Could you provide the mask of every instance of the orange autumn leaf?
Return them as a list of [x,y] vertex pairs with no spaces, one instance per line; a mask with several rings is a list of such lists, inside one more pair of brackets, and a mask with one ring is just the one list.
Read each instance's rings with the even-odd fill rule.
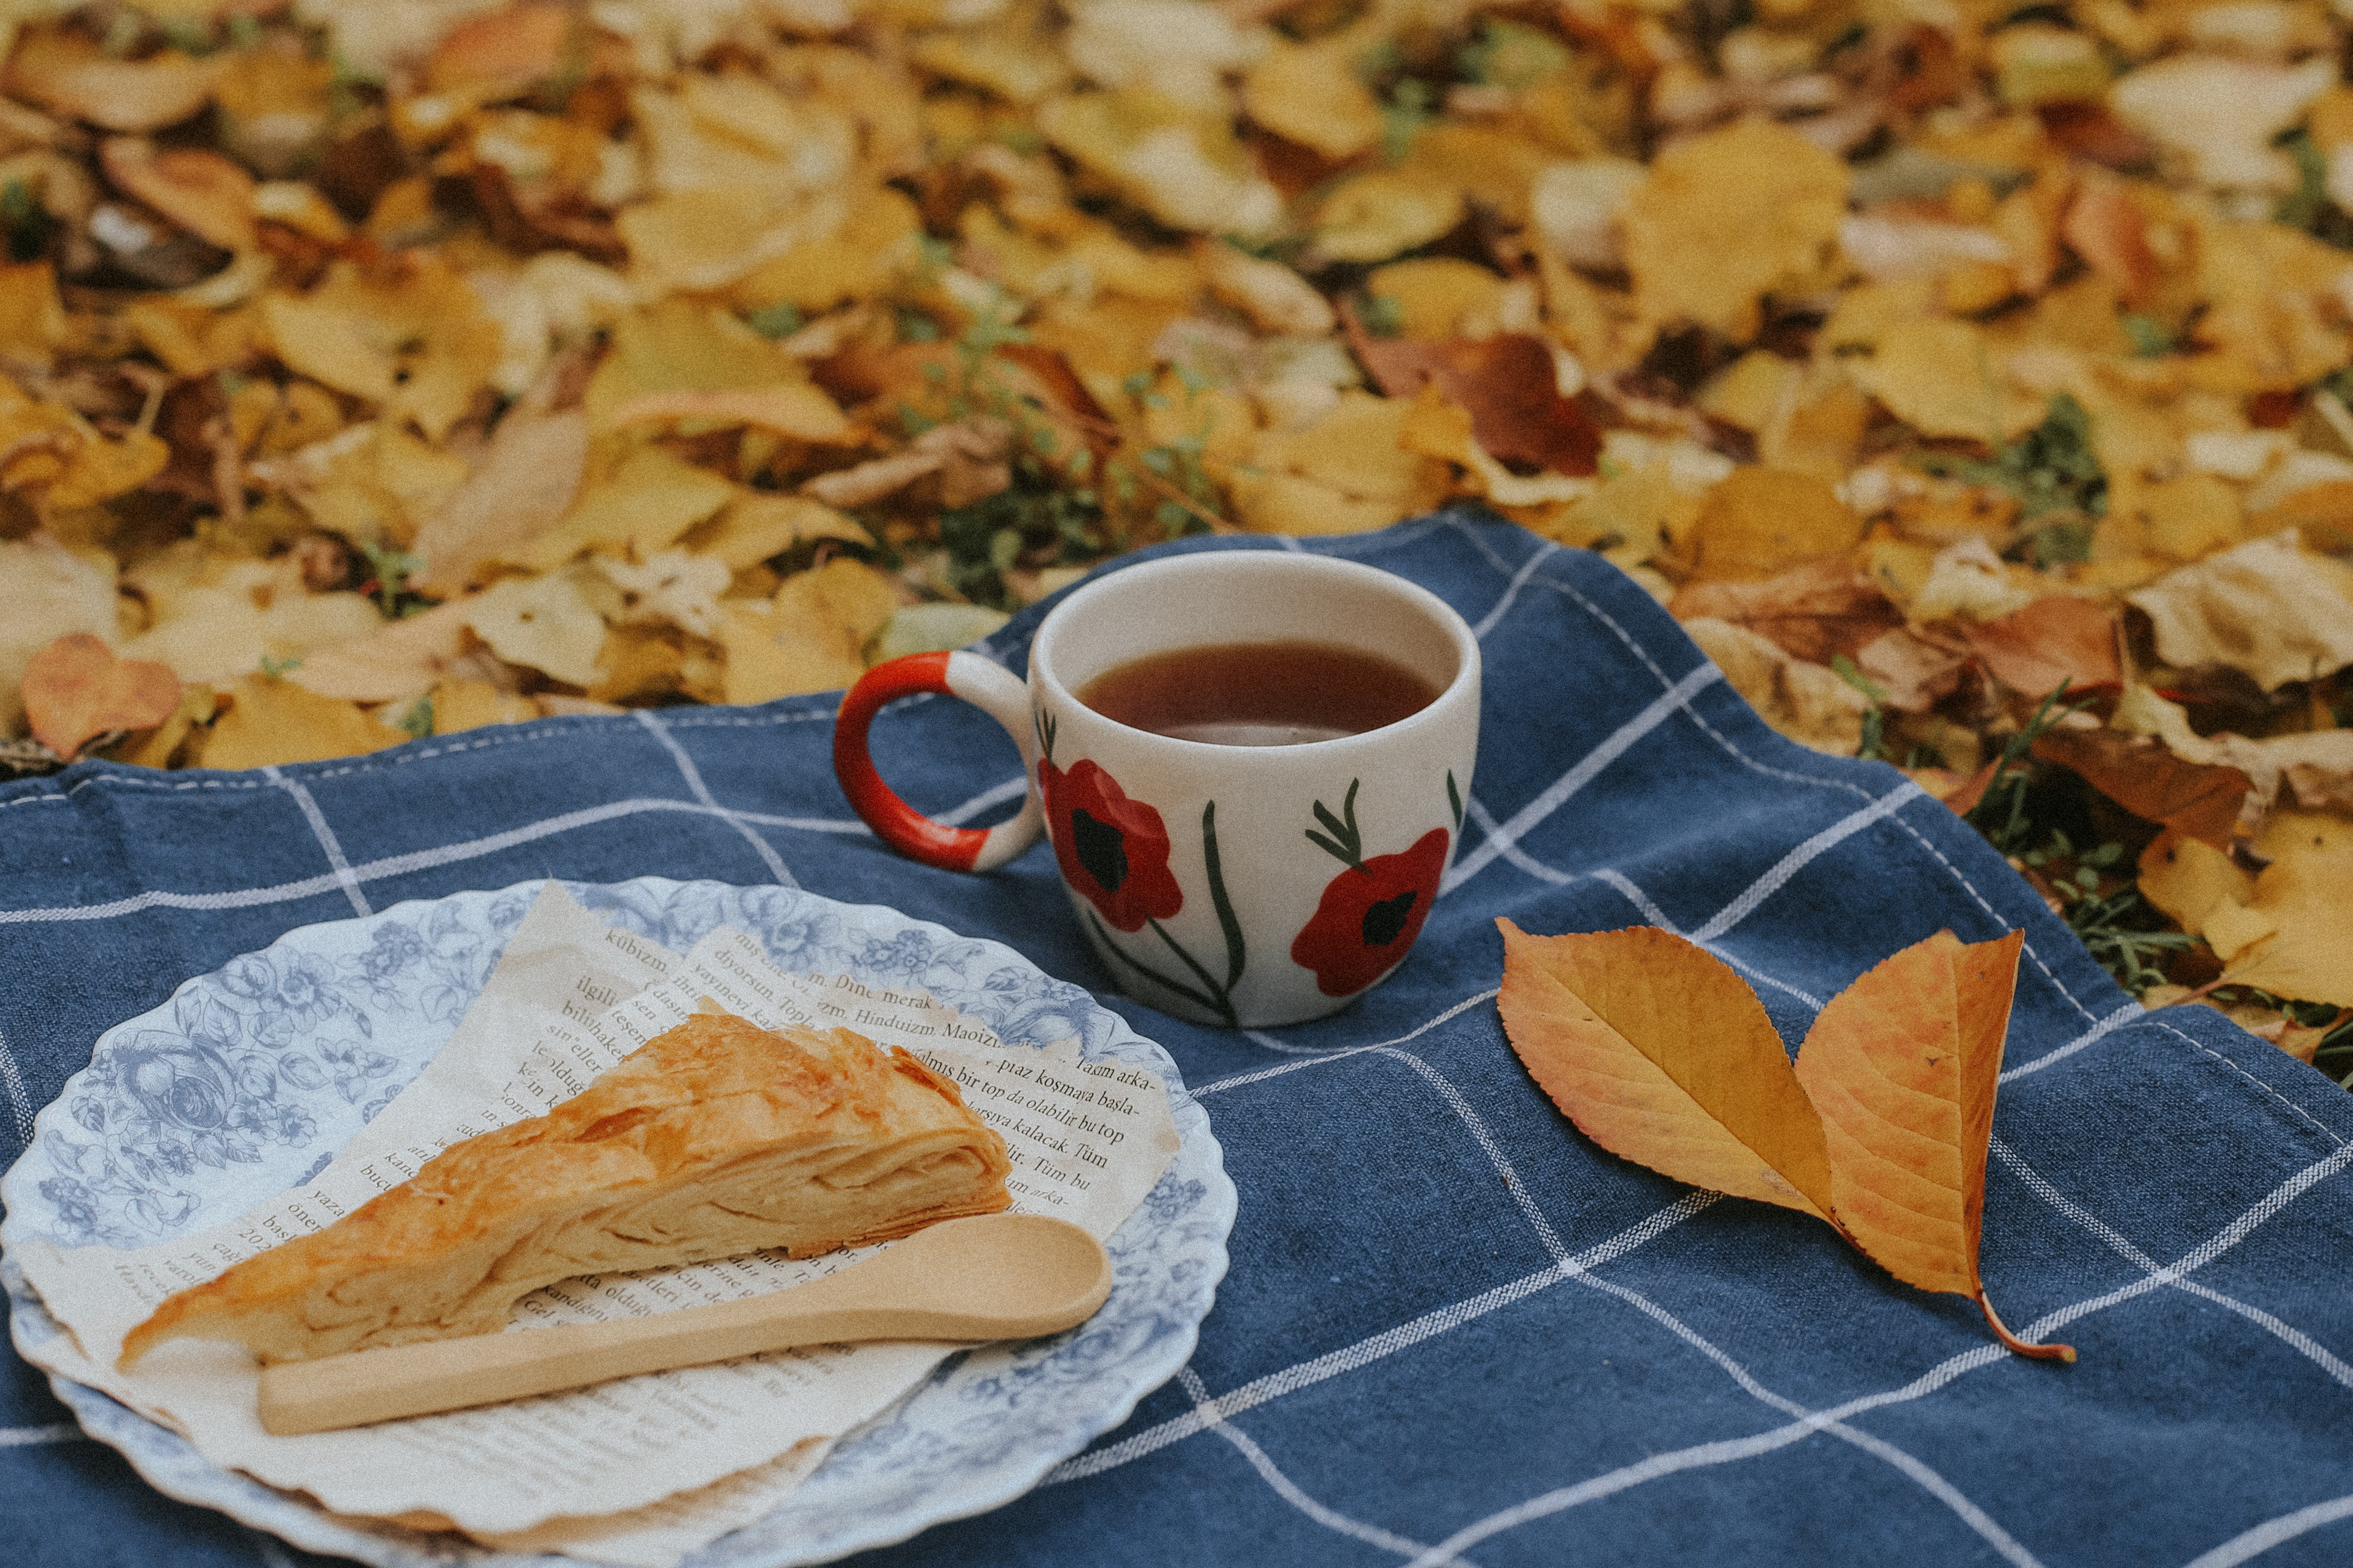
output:
[[1928,789],[1957,816],[1966,818],[1978,805],[2002,766],[2003,759],[1998,755],[1988,760],[1975,772],[1946,789]]
[[1753,992],[1731,969],[1688,941],[1652,927],[1539,937],[1499,918],[1507,957],[1499,1005],[1510,1042],[1541,1088],[1584,1133],[1604,1148],[1681,1181],[1829,1218],[1832,1188],[1821,1124],[1792,1069],[1785,1047]]
[[103,641],[87,632],[60,637],[36,652],[26,667],[21,684],[22,698],[34,737],[58,755],[70,760],[88,741],[105,733],[152,728],[173,717],[180,703],[180,681],[168,667],[155,662],[120,659]]
[[1795,1076],[1819,1111],[1828,1145],[1833,1214],[1850,1238],[1896,1278],[1921,1289],[1963,1294],[1978,1303],[1999,1340],[2019,1354],[2073,1361],[2072,1347],[2024,1343],[2006,1329],[1988,1299],[1978,1271],[1987,1153],[2022,933],[2014,931],[1993,942],[1963,945],[1947,931],[1905,949],[1865,973],[1822,1008],[1799,1053]]
[[1499,918],[1506,955],[1498,1006],[1511,1045],[1537,1083],[1583,1133],[1606,1149],[1677,1179],[1816,1215],[1907,1285],[1969,1296],[2003,1344],[2024,1356],[2073,1361],[2072,1347],[2024,1343],[2007,1329],[1987,1299],[1978,1267],[1991,1119],[2022,933],[1967,946],[1945,931],[1897,952],[1824,1006],[1793,1065],[1754,992],[1732,970],[1687,940],[1653,927],[1538,938]]
[[512,90],[554,76],[565,66],[566,48],[579,46],[572,7],[541,0],[527,3],[469,18],[453,28],[433,50],[427,66],[427,81],[436,92],[472,87],[491,91]]
[[1534,335],[1504,332],[1481,339],[1459,339],[1438,342],[1375,338],[1363,329],[1352,310],[1342,312],[1351,347],[1388,396],[1409,399],[1430,384],[1469,413],[1479,445],[1496,459],[1577,477],[1595,473],[1600,450],[1599,427],[1579,402],[1560,395],[1551,348]]
[[233,250],[250,250],[256,243],[255,180],[244,168],[217,153],[199,149],[158,150],[144,138],[119,137],[108,140],[100,148],[100,163],[110,181],[119,189],[146,204],[181,227],[215,246]]
[[2081,730],[2062,727],[2049,730],[2032,742],[2033,756],[2072,770],[2102,794],[2134,815],[2228,851],[2252,783],[2239,768],[2186,761],[2158,742],[2108,729]]
[[20,42],[7,66],[9,89],[59,114],[113,131],[142,133],[190,119],[206,102],[221,72],[219,59],[196,59],[172,48],[138,61],[110,58],[94,38],[58,29],[35,34]]
[[1013,343],[997,350],[1008,371],[1007,379],[1014,390],[1036,399],[1052,418],[1071,427],[1100,462],[1108,458],[1115,445],[1118,427],[1113,416],[1091,392],[1062,352],[1033,343]]
[[1838,655],[1856,656],[1885,634],[1905,626],[1905,618],[1875,584],[1841,557],[1826,557],[1801,564],[1762,582],[1694,582],[1677,592],[1668,607],[1678,621],[1704,616],[1725,620],[1759,633],[1795,657],[1825,665]]
[[2120,298],[2130,306],[2139,306],[2158,280],[2162,266],[2147,239],[2147,217],[2113,175],[2085,175],[2066,209],[2061,232],[2067,244],[2094,272],[2115,285]]
[[2037,697],[2049,693],[2063,681],[2070,689],[2114,687],[2122,684],[2113,615],[2108,608],[2094,601],[2063,595],[2045,596],[1997,621],[1959,623],[1959,630],[1973,652],[1996,678],[2016,693]]

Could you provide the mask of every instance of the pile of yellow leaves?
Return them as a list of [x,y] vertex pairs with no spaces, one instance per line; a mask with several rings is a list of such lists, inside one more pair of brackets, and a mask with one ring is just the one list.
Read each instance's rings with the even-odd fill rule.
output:
[[2340,79],[2348,25],[2321,0],[2074,0],[2031,8],[1691,0],[297,0],[0,1],[0,766],[29,773],[88,754],[155,767],[234,767],[347,754],[483,724],[682,700],[746,702],[841,687],[875,658],[967,642],[1106,555],[1184,531],[1371,530],[1459,498],[1620,564],[1662,600],[1772,724],[1813,747],[1891,760],[1985,830],[2125,982],[2154,1001],[2202,998],[2333,1072],[2353,1061],[2353,88]]

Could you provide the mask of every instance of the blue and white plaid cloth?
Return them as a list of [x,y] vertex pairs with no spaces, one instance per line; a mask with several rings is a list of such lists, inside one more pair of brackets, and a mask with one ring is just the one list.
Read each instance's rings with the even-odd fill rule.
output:
[[[2200,1007],[2141,1015],[1983,842],[1889,767],[1818,756],[1770,733],[1651,599],[1601,561],[1472,517],[1450,515],[1305,547],[1382,565],[1440,593],[1478,629],[1488,668],[1482,758],[1450,889],[1401,972],[1335,1019],[1237,1035],[1185,1026],[1117,996],[1082,943],[1042,847],[993,877],[936,872],[893,857],[854,821],[829,769],[832,697],[532,723],[415,743],[362,759],[233,773],[159,773],[92,763],[0,793],[0,1164],[106,1027],[293,926],[527,878],[778,879],[1004,940],[1098,993],[1171,1051],[1210,1113],[1241,1198],[1229,1271],[1190,1365],[1118,1428],[1011,1506],[859,1560],[879,1564],[1715,1563],[2317,1564],[2353,1562],[2353,1096]],[[2008,1357],[1968,1302],[1901,1287],[1811,1219],[1687,1189],[1584,1142],[1530,1083],[1498,1026],[1499,913],[1539,932],[1652,923],[1685,933],[1740,969],[1793,1043],[1823,1001],[1882,957],[1945,926],[1975,942],[2019,925],[2027,934],[1990,1163],[1982,1268],[1996,1303],[2022,1334],[2077,1344],[2073,1368]],[[300,1555],[222,1517],[165,1500],[73,1426],[37,1375],[11,1355],[0,1378],[0,1559],[15,1564],[280,1564]],[[879,764],[915,804],[955,820],[1004,812],[1022,788],[1011,745],[974,710],[927,700],[892,710],[872,731]],[[1018,669],[1034,611],[990,644]],[[1287,541],[1218,541],[1171,548],[1300,548]]]

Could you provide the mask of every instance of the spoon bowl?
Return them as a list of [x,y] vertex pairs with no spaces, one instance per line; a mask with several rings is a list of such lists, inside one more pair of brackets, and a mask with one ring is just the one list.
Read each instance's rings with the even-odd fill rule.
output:
[[1113,1281],[1108,1256],[1094,1237],[1074,1224],[1043,1215],[1003,1214],[944,1221],[892,1245],[876,1256],[806,1284],[747,1300],[617,1321],[516,1331],[354,1352],[264,1367],[258,1394],[261,1425],[275,1436],[299,1435],[512,1400],[653,1371],[700,1364],[801,1345],[876,1340],[977,1342],[1035,1338],[1084,1322],[1107,1300]]

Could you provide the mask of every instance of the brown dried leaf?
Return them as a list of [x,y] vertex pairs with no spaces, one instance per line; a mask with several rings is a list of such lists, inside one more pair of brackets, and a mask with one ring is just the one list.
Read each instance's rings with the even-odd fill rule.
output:
[[2237,768],[2202,764],[2179,759],[2160,743],[2108,729],[2084,730],[2063,726],[2045,731],[2031,745],[2034,757],[2069,768],[2104,795],[2136,816],[2227,851],[2252,784]]
[[1841,557],[1825,557],[1756,583],[1697,582],[1683,587],[1669,604],[1669,610],[1679,621],[1707,616],[1758,632],[1795,657],[1827,666],[1835,655],[1857,656],[1881,637],[1904,626],[1904,616],[1873,583]]
[[1831,1186],[1821,1123],[1792,1069],[1786,1047],[1752,991],[1727,965],[1685,940],[1652,927],[1539,938],[1499,918],[1506,961],[1498,1006],[1514,1050],[1562,1113],[1603,1148],[1681,1181],[1829,1219]]
[[180,681],[166,666],[148,661],[119,659],[107,645],[90,633],[75,633],[55,639],[32,657],[22,679],[22,697],[34,737],[69,761],[92,738],[108,732],[145,729],[162,725],[180,704]]
[[500,423],[480,463],[418,530],[411,549],[425,563],[413,579],[424,591],[446,595],[463,588],[478,566],[527,544],[561,521],[578,492],[589,445],[586,416],[576,410],[546,416],[519,409]]
[[1541,339],[1519,332],[1435,342],[1371,337],[1349,310],[1344,314],[1351,346],[1387,395],[1410,399],[1430,384],[1470,413],[1478,444],[1498,460],[1569,475],[1592,475],[1601,448],[1598,423],[1577,401],[1560,395],[1552,349]]
[[2002,763],[1998,757],[1988,761],[1973,774],[1963,775],[1947,769],[1905,769],[1906,775],[1956,815],[1965,817],[1978,805]]
[[1905,712],[1925,712],[1958,688],[1968,670],[1968,658],[1906,627],[1898,627],[1872,641],[1853,656],[1859,670],[1884,691],[1883,706]]
[[100,163],[111,184],[195,236],[223,248],[237,251],[250,250],[255,246],[255,181],[244,168],[217,153],[195,148],[160,152],[143,138],[119,137],[108,140],[100,149]]
[[576,43],[577,14],[570,6],[549,0],[530,1],[466,19],[450,31],[433,50],[427,66],[427,77],[435,92],[470,88],[485,98],[511,96],[533,83],[553,77],[565,66],[566,47]]
[[2086,174],[2079,183],[2061,226],[2062,237],[2094,271],[2115,285],[2119,297],[2129,305],[2139,306],[2158,281],[2161,265],[2148,242],[2147,216],[2126,193],[2122,182],[2111,176]]
[[2028,697],[2046,696],[2064,682],[2070,689],[2100,689],[2122,685],[2114,616],[2109,608],[2091,600],[2051,595],[1998,620],[1957,622],[1958,631],[1985,667],[2010,689]]

